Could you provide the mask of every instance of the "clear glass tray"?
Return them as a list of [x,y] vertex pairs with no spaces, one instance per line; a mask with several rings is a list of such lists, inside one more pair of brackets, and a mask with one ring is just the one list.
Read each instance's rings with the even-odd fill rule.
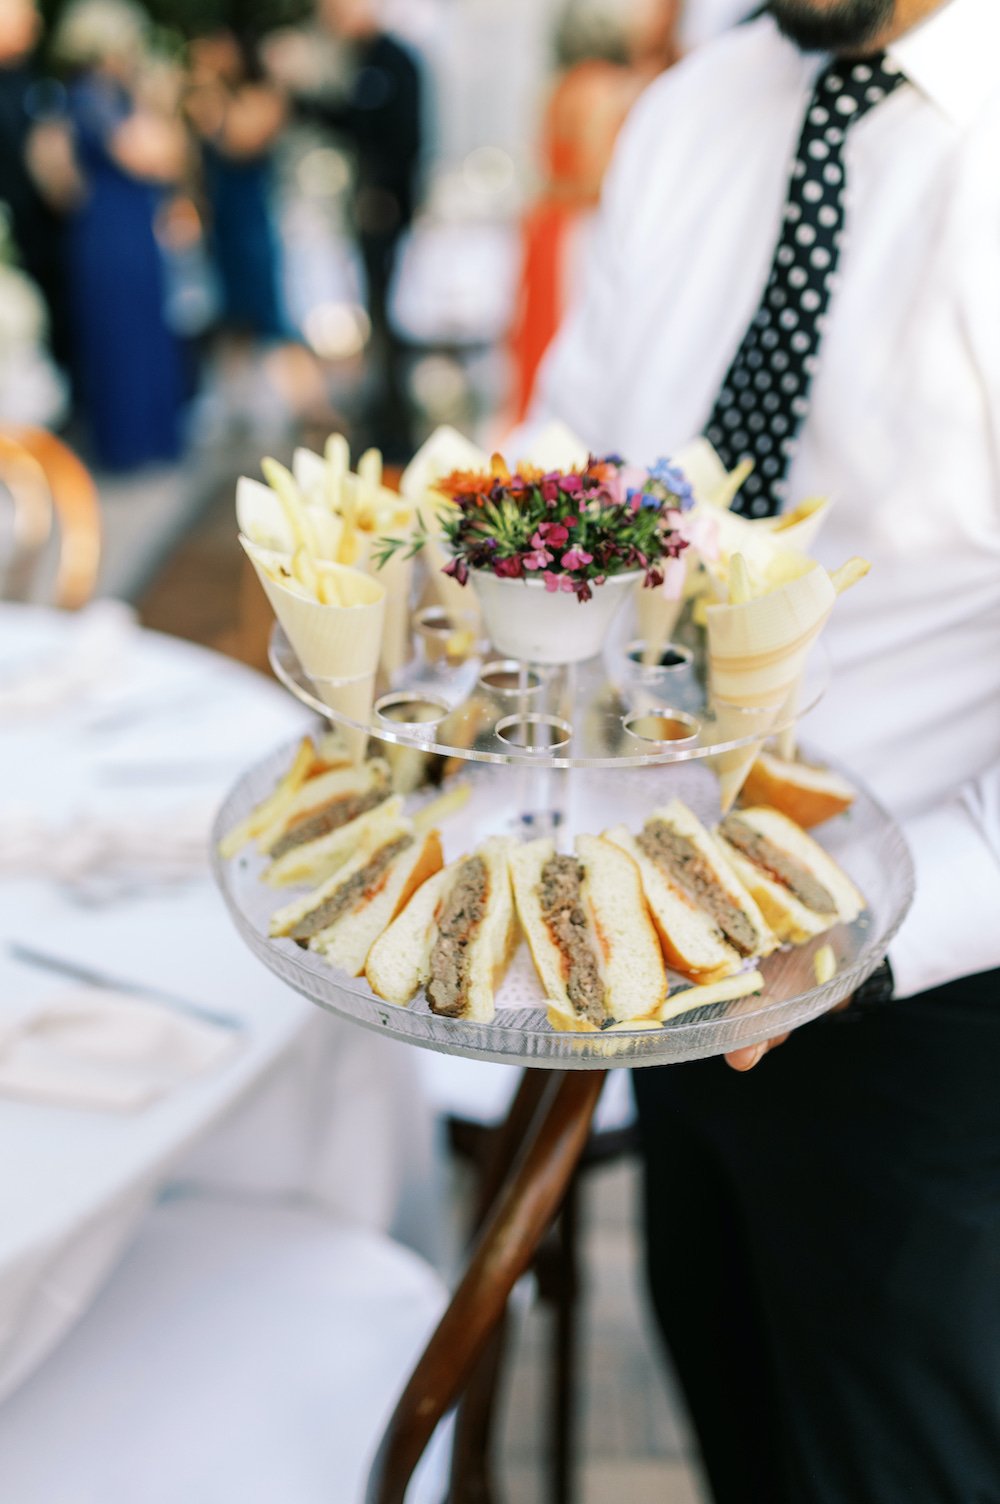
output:
[[[408,661],[390,679],[376,683],[371,717],[363,723],[350,719],[324,702],[324,685],[307,677],[282,629],[275,623],[268,656],[276,677],[301,701],[330,721],[366,732],[383,741],[474,762],[499,763],[521,762],[560,768],[636,767],[710,759],[760,740],[762,723],[759,711],[729,711],[723,722],[713,713],[706,685],[702,632],[683,621],[675,641],[666,645],[655,664],[646,664],[632,604],[616,620],[601,656],[570,666],[535,665],[503,658],[475,639],[460,662],[449,660],[445,648],[454,635],[443,612],[431,607],[415,614]],[[811,651],[795,701],[768,723],[766,734],[775,735],[798,720],[818,703],[829,683],[829,659],[820,643]]]
[[[863,787],[853,808],[815,833],[865,893],[869,906],[853,925],[839,927],[805,946],[777,953],[760,964],[767,983],[763,995],[686,1013],[656,1029],[585,1034],[554,1031],[548,1024],[541,992],[523,942],[498,995],[496,1019],[488,1025],[436,1017],[421,995],[405,1010],[376,998],[363,979],[351,978],[289,941],[267,938],[268,916],[297,890],[270,888],[259,880],[263,862],[251,848],[227,863],[217,853],[218,840],[264,798],[290,762],[294,746],[281,747],[242,776],[220,809],[213,834],[214,873],[239,931],[256,955],[283,980],[319,1005],[377,1031],[434,1050],[507,1063],[572,1069],[657,1065],[713,1055],[762,1040],[812,1019],[844,999],[879,964],[912,899],[914,874],[906,842],[892,818]],[[597,832],[620,820],[637,829],[655,806],[677,796],[708,822],[718,818],[717,781],[705,763],[682,761],[671,765],[566,771],[535,766],[468,763],[452,780],[470,783],[469,802],[441,827],[447,861],[493,834],[552,834],[569,850],[575,832]],[[823,987],[815,984],[812,958],[821,944],[831,944],[837,960],[837,975]],[[440,795],[434,787],[410,796],[409,809]],[[422,755],[410,749],[390,748],[391,753],[411,759]],[[687,983],[671,977],[671,994]]]

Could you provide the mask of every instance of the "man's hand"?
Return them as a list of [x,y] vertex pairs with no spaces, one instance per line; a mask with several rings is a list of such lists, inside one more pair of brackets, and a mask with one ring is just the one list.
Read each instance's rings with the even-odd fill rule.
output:
[[744,1072],[752,1070],[768,1052],[784,1043],[788,1039],[791,1030],[767,1041],[732,1051],[726,1054],[725,1058],[728,1065],[737,1071]]
[[[730,1067],[741,1072],[752,1070],[768,1052],[784,1043],[790,1036],[791,1030],[763,1042],[735,1050],[725,1054],[725,1060]],[[829,1012],[839,1012],[848,1008],[853,1000],[853,993],[834,1006]]]

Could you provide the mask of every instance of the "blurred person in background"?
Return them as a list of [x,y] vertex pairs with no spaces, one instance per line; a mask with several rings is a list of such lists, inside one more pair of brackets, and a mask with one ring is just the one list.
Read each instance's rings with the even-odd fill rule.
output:
[[402,349],[388,317],[389,292],[401,240],[412,222],[418,199],[418,175],[423,149],[423,101],[421,73],[410,51],[382,28],[374,0],[318,0],[316,15],[322,33],[335,45],[335,65],[326,76],[317,76],[316,53],[307,33],[284,33],[271,38],[263,52],[272,76],[290,92],[298,118],[320,124],[347,145],[354,163],[353,224],[365,271],[372,343],[373,398],[367,420],[367,441],[378,445],[390,460],[406,461],[410,452],[410,420],[403,379]]
[[559,74],[547,104],[542,126],[541,163],[544,184],[542,195],[526,214],[522,226],[522,269],[510,346],[515,371],[511,421],[520,422],[528,411],[540,362],[576,292],[586,254],[587,234],[619,132],[633,103],[650,81],[680,58],[677,32],[682,0],[634,0],[624,5],[613,0],[569,0],[557,27],[556,51]]
[[210,217],[210,246],[221,289],[221,319],[226,330],[262,341],[283,338],[288,324],[282,304],[280,251],[272,213],[274,151],[288,114],[281,94],[264,79],[253,42],[222,28],[192,40],[189,49],[189,74],[184,107],[201,147],[203,183]]
[[83,190],[68,222],[68,279],[74,362],[80,398],[97,465],[116,472],[177,458],[181,445],[181,412],[186,390],[182,345],[168,323],[165,263],[158,237],[158,217],[187,167],[186,137],[174,106],[170,77],[152,67],[146,48],[148,22],[143,12],[127,0],[75,0],[63,14],[54,41],[55,56],[70,72],[66,103]]
[[[770,0],[770,13],[700,49],[647,91],[626,126],[608,180],[588,287],[544,364],[535,418],[564,420],[596,454],[614,451],[646,464],[702,431],[727,465],[755,462],[736,507],[760,519],[807,495],[836,497],[815,551],[827,568],[857,554],[872,562],[870,577],[838,605],[823,636],[834,665],[833,685],[806,725],[822,755],[852,767],[899,819],[915,862],[916,895],[880,969],[845,1006],[779,1039],[717,1058],[634,1072],[644,1163],[647,1268],[656,1315],[685,1390],[717,1504],[977,1504],[1000,1499],[1000,448],[1000,174],[1000,6],[989,0]],[[899,873],[896,848],[871,857]]]
[[43,22],[33,0],[0,0],[0,204],[5,205],[11,250],[26,275],[36,284],[47,305],[50,343],[56,359],[65,364],[68,348],[65,295],[65,275],[61,215],[80,190],[67,129],[58,114],[59,92],[55,84],[43,78],[34,62]]

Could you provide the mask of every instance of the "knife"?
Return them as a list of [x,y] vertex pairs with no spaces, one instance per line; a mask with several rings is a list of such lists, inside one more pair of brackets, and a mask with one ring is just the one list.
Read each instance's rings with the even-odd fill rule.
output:
[[8,954],[16,961],[65,976],[92,986],[134,995],[173,1009],[205,1023],[232,1031],[242,1031],[246,1026],[244,1020],[232,1014],[210,1009],[149,985],[131,982],[96,969],[11,941],[7,946]]

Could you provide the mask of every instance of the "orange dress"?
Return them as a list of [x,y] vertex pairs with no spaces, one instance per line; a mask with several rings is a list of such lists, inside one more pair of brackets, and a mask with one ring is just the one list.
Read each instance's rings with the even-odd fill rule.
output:
[[541,197],[527,212],[521,226],[522,264],[518,301],[509,343],[514,370],[511,422],[521,422],[530,404],[538,367],[560,323],[573,290],[571,272],[576,236],[598,202],[601,186],[621,126],[644,81],[631,68],[595,58],[575,65],[558,80],[547,107],[543,131],[543,160],[547,185]]

